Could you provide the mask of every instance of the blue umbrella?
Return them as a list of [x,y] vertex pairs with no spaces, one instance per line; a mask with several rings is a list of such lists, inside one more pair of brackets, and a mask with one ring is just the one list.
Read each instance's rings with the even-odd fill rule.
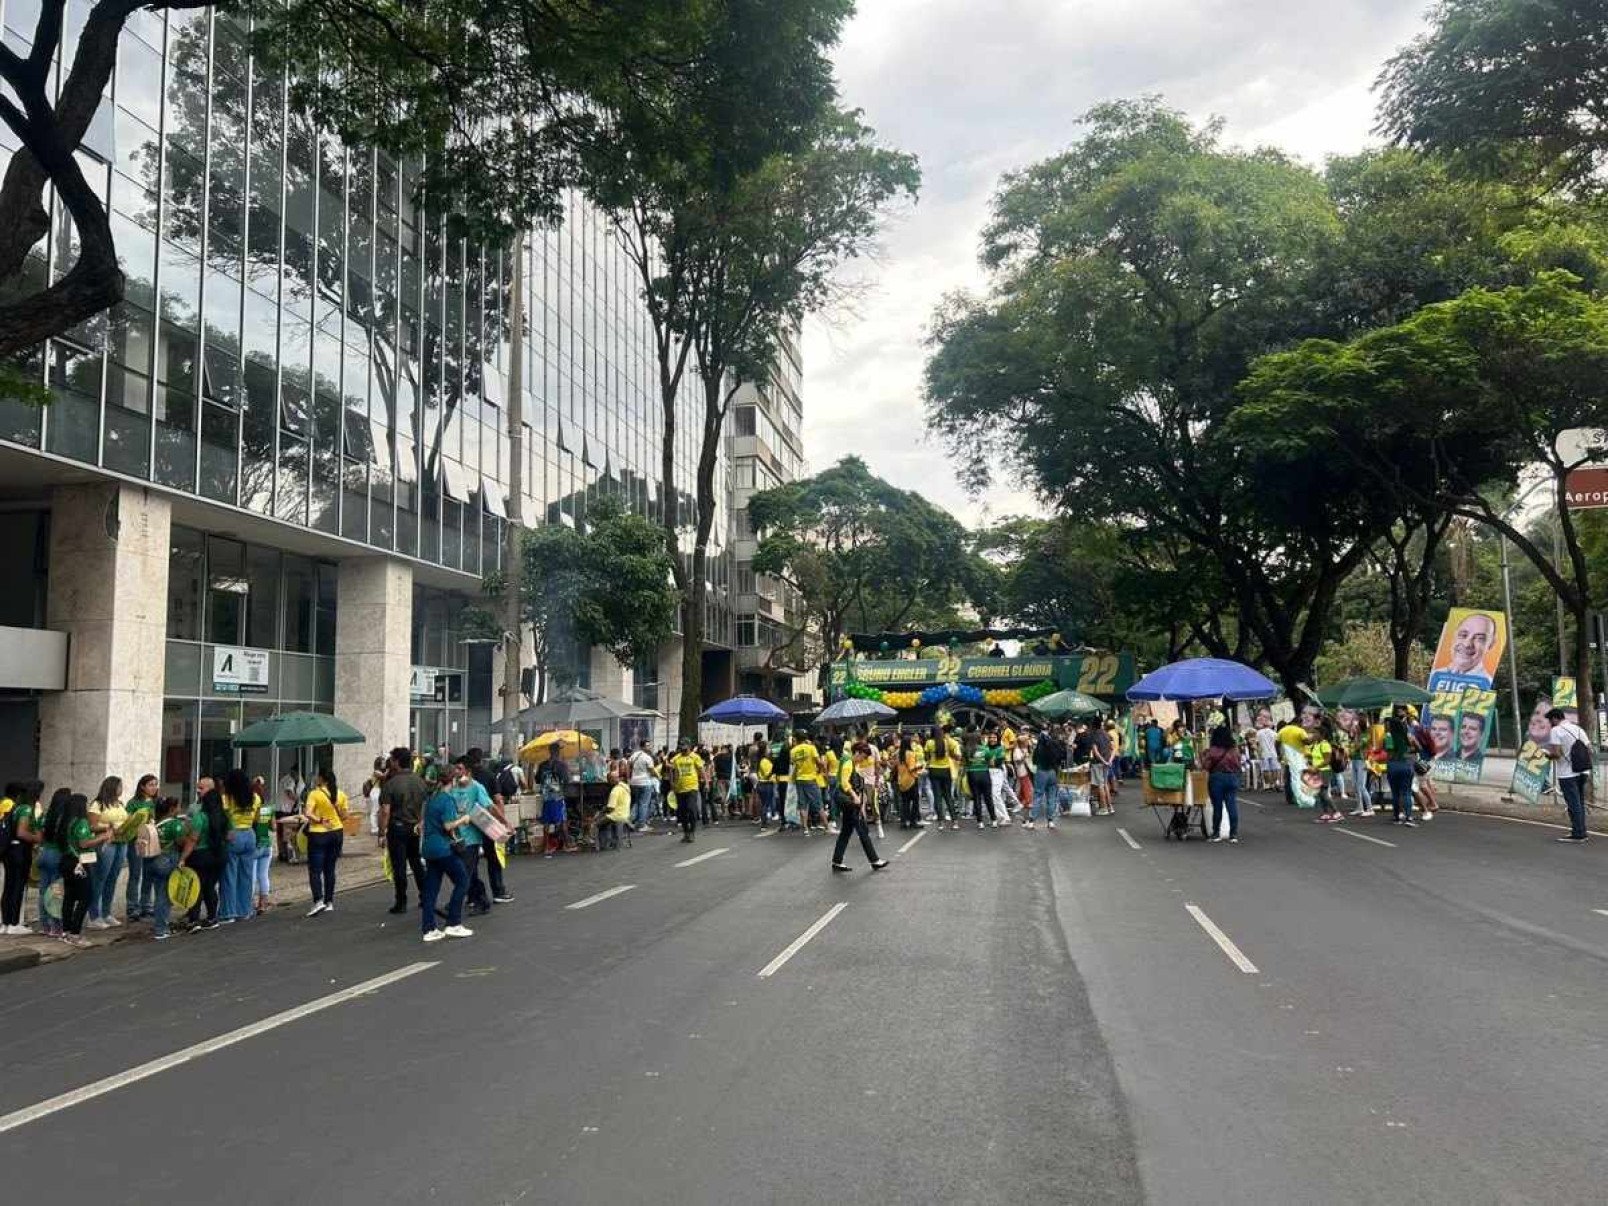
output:
[[1279,690],[1269,679],[1247,666],[1225,659],[1200,658],[1186,660],[1166,666],[1143,677],[1127,691],[1127,699],[1134,701],[1184,701],[1200,699],[1223,698],[1232,701],[1271,699],[1279,695]]
[[710,708],[699,718],[706,721],[736,725],[781,723],[789,719],[788,713],[770,702],[748,695],[738,695]]

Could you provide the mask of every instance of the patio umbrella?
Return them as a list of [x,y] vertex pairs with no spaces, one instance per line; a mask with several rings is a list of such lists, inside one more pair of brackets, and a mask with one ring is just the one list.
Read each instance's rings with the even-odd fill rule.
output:
[[232,738],[231,744],[238,748],[299,748],[330,744],[353,744],[366,742],[365,736],[349,724],[330,714],[302,711],[274,715],[247,726]]
[[869,700],[851,698],[842,700],[828,706],[817,715],[815,723],[819,725],[849,724],[860,721],[890,718],[898,715],[896,710],[880,702]]
[[1034,711],[1052,719],[1084,717],[1099,715],[1113,710],[1111,706],[1092,697],[1073,690],[1062,690],[1033,702],[1028,706]]
[[1183,701],[1218,698],[1236,701],[1271,699],[1279,695],[1279,689],[1267,678],[1251,668],[1230,660],[1209,658],[1198,658],[1181,661],[1161,668],[1143,677],[1127,691],[1127,699],[1134,701]]
[[1319,701],[1327,707],[1366,710],[1388,707],[1398,703],[1424,704],[1431,701],[1430,693],[1422,688],[1400,680],[1364,676],[1345,680],[1317,692]]
[[788,713],[774,704],[750,695],[738,695],[712,707],[702,714],[700,720],[735,725],[780,723],[788,720]]
[[[514,727],[524,732],[555,725],[568,729],[584,724],[593,724],[617,719],[656,718],[660,713],[624,702],[581,687],[574,687],[560,693],[552,699],[520,711],[514,719]],[[499,720],[494,727],[504,727],[507,723]]]
[[594,739],[573,729],[553,731],[541,734],[525,744],[519,751],[519,760],[523,762],[536,762],[545,761],[556,747],[559,751],[596,751],[598,747]]

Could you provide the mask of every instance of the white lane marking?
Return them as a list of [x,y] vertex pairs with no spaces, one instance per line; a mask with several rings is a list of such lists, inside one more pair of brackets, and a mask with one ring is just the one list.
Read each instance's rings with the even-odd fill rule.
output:
[[716,848],[699,855],[674,864],[675,868],[685,868],[729,852],[729,848]]
[[756,840],[764,838],[773,837],[780,830],[772,829],[766,829],[752,835],[752,840]]
[[919,831],[899,848],[896,853],[902,855],[912,848],[919,840],[925,836],[928,830]]
[[565,906],[569,910],[575,910],[582,909],[633,889],[635,885],[628,884],[618,886]]
[[[1540,821],[1494,814],[1474,812],[1442,804],[1436,811],[1452,813],[1462,816],[1542,827],[1565,831],[1570,827],[1566,824]],[[1597,837],[1608,838],[1608,832],[1587,829],[1588,834]]]
[[1398,848],[1396,844],[1391,842],[1335,825],[1330,827],[1333,831],[1355,839],[1362,840],[1390,848]]
[[379,989],[436,966],[438,962],[417,962],[207,1040],[0,1117],[0,1134],[4,1133],[210,1054]]
[[761,970],[757,974],[759,978],[769,978],[779,970],[801,949],[832,921],[847,906],[847,902],[839,902],[832,907]]
[[1218,926],[1197,905],[1186,903],[1184,907],[1205,931],[1235,964],[1241,972],[1248,974],[1259,974],[1259,970]]
[[1602,909],[1593,909],[1593,912],[1604,916],[1608,916],[1608,909]]
[[1138,850],[1142,849],[1141,845],[1125,828],[1118,827],[1117,832],[1131,849]]

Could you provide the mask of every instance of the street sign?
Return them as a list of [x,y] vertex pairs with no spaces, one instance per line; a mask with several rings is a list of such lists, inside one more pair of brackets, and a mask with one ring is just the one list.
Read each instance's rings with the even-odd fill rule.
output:
[[1608,507],[1608,466],[1584,466],[1569,472],[1566,482],[1566,501],[1569,509],[1578,510]]

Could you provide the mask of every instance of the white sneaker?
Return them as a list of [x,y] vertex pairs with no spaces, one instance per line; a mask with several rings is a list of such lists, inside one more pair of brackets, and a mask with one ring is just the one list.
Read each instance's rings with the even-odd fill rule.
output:
[[465,938],[473,936],[473,930],[461,925],[447,927],[444,932],[446,937],[455,938]]
[[124,923],[113,915],[108,915],[104,920],[106,925],[102,928],[114,928],[119,927]]
[[332,912],[336,910],[333,902],[325,902],[324,909],[327,912]]
[[308,918],[316,916],[325,911],[327,906],[321,901],[315,901],[311,908],[306,915]]
[[1024,828],[1028,830],[1033,830],[1035,827],[1035,823],[1030,820],[1024,823]]
[[422,940],[428,943],[442,941],[447,935],[440,929],[435,929],[422,934]]
[[1055,821],[1050,821],[1046,823],[1049,830],[1055,830],[1057,827]]
[[5,927],[3,932],[11,936],[19,937],[24,936],[31,936],[33,932],[30,928],[24,925],[17,925],[13,926]]
[[1435,814],[1433,811],[1426,811],[1421,813],[1420,819],[1425,822],[1432,820]]
[[977,822],[977,827],[979,831],[982,831],[985,827],[984,823],[980,821]]
[[85,924],[85,928],[98,930],[102,930],[110,928],[109,923],[103,919],[99,918],[89,918]]
[[1000,827],[1000,824],[997,820],[992,822],[990,827],[996,829]]

